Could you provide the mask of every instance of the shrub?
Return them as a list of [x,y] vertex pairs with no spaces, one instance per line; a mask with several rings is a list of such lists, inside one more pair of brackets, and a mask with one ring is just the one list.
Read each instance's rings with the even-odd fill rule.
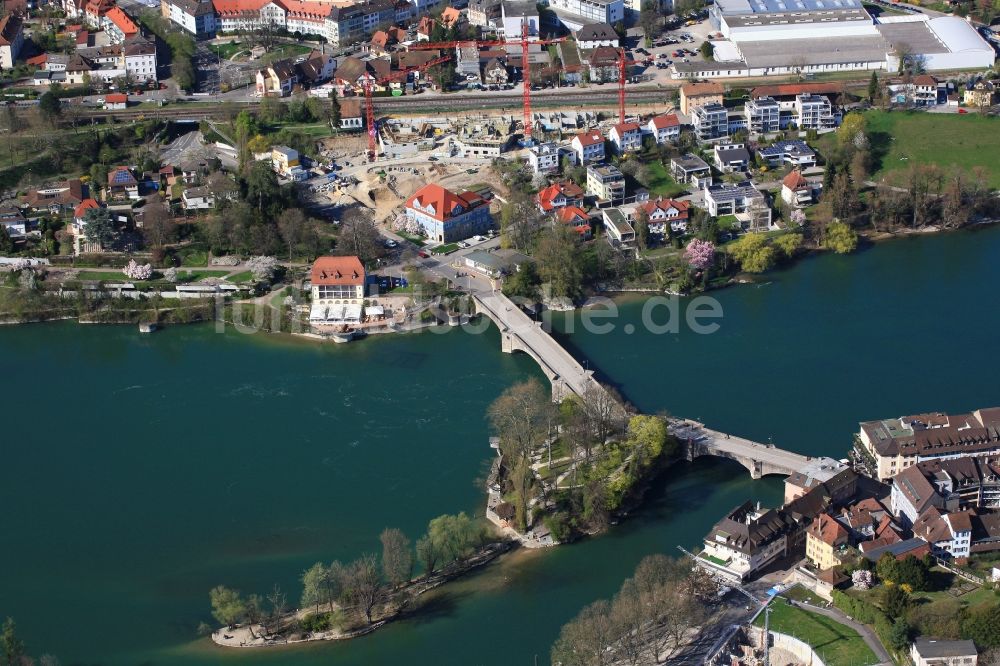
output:
[[315,613],[307,615],[301,620],[301,626],[303,630],[312,633],[326,631],[330,629],[332,625],[332,617],[330,612],[324,613]]

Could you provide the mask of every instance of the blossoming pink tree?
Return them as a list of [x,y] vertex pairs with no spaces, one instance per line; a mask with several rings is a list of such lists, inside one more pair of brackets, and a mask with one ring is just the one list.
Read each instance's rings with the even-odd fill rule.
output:
[[151,264],[140,265],[133,259],[132,258],[123,270],[123,274],[128,278],[134,280],[147,280],[151,278],[153,272]]
[[688,245],[684,253],[684,257],[688,262],[690,266],[696,269],[703,270],[712,266],[716,249],[714,243],[697,239],[693,239]]

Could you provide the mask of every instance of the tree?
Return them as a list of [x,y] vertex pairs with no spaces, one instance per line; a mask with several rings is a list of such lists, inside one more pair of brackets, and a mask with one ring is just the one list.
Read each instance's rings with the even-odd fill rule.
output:
[[337,239],[335,253],[339,255],[353,255],[358,257],[363,264],[367,265],[384,254],[384,244],[369,210],[356,206],[348,211],[345,215]]
[[869,101],[873,103],[879,97],[880,91],[880,85],[877,72],[873,70],[868,87],[868,93]]
[[600,600],[585,607],[575,619],[563,626],[559,636],[551,651],[551,663],[566,666],[605,666],[613,662],[609,650],[619,635],[612,621],[611,604],[605,600]]
[[12,252],[14,248],[14,243],[5,226],[0,226],[0,254],[6,254]]
[[714,262],[716,247],[711,241],[706,241],[695,238],[687,246],[684,253],[684,258],[692,268],[699,270],[704,270],[711,267]]
[[24,656],[24,643],[16,636],[16,625],[14,621],[11,617],[7,617],[0,631],[0,650],[2,650],[5,664],[12,666],[19,664]]
[[120,236],[117,224],[114,220],[111,211],[106,208],[90,208],[84,214],[84,234],[88,240],[98,243],[105,250],[112,250],[116,245]]
[[[486,532],[482,523],[475,521],[462,512],[456,515],[445,514],[431,520],[425,537],[429,541],[423,544],[424,550],[430,544],[434,561],[441,560],[446,564],[469,555],[486,541]],[[421,549],[421,544],[418,540],[418,553]]]
[[566,225],[558,223],[544,230],[540,236],[534,255],[536,262],[538,275],[543,284],[548,284],[551,290],[551,295],[557,297],[579,298],[582,294],[583,276],[581,264],[581,253],[579,235]]
[[900,585],[890,584],[886,584],[882,586],[881,602],[882,608],[889,617],[894,618],[900,618],[904,616],[910,604],[910,599],[908,594],[904,591]]
[[301,209],[297,208],[289,208],[282,212],[278,220],[278,228],[280,236],[285,243],[288,249],[288,260],[292,261],[294,248],[300,244],[303,238],[307,221],[305,215]]
[[643,451],[648,460],[655,459],[661,455],[669,440],[667,425],[665,419],[659,416],[651,415],[635,415],[629,420],[628,429],[629,443]]
[[372,624],[372,612],[375,606],[385,600],[385,587],[380,573],[376,556],[372,554],[365,554],[344,569],[344,595],[353,603],[357,604],[363,612],[368,623]]
[[740,263],[742,270],[751,273],[763,273],[770,269],[774,266],[776,255],[774,248],[767,243],[767,239],[760,234],[746,234],[730,246],[730,250],[734,258]]
[[644,250],[648,247],[650,234],[649,227],[649,215],[645,208],[640,207],[636,210],[635,217],[635,223],[634,227],[636,242],[639,250]]
[[177,228],[175,222],[163,205],[151,204],[145,207],[142,219],[142,232],[147,245],[155,250],[159,250],[176,239]]
[[889,635],[890,646],[895,650],[901,650],[907,647],[910,643],[910,628],[906,620],[902,617],[897,616],[891,628]]
[[230,628],[247,614],[247,605],[238,591],[220,585],[209,591],[213,617],[222,624]]
[[41,114],[46,121],[51,124],[55,124],[62,112],[62,106],[61,101],[57,94],[51,90],[44,93],[39,99],[38,107]]
[[246,261],[246,265],[252,274],[255,280],[262,282],[271,282],[274,278],[280,266],[275,258],[270,256],[255,256],[250,258]]
[[428,577],[434,573],[437,562],[441,558],[437,548],[430,536],[426,536],[419,538],[416,544],[415,549],[418,560],[423,564],[425,577]]
[[301,601],[302,607],[315,606],[317,611],[319,611],[319,606],[327,601],[326,589],[326,579],[328,572],[327,567],[321,562],[317,562],[311,567],[303,572],[301,579],[303,586]]
[[841,222],[833,222],[827,226],[824,242],[824,246],[840,254],[844,254],[852,252],[857,248],[858,242],[858,238],[856,233],[848,224]]
[[709,61],[713,60],[714,48],[711,42],[707,41],[703,41],[703,42],[699,48],[699,52],[705,60]]
[[781,254],[784,259],[792,259],[802,246],[803,240],[803,234],[792,233],[790,234],[784,234],[774,239],[774,246]]
[[382,566],[384,577],[394,588],[409,581],[412,575],[412,555],[410,551],[410,542],[400,529],[393,528],[386,528],[379,537],[383,547],[382,558]]
[[522,252],[529,251],[540,228],[541,214],[532,197],[522,188],[513,192],[507,202],[501,206],[501,225],[502,242],[505,247],[512,248]]
[[329,123],[332,129],[337,129],[340,127],[341,119],[341,107],[335,90],[331,90],[329,97],[330,101],[328,119]]

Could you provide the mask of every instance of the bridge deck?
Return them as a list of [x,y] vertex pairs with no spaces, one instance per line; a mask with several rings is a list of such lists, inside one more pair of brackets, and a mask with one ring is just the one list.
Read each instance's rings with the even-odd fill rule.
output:
[[706,428],[702,424],[692,421],[678,421],[670,425],[671,432],[680,439],[696,443],[698,449],[706,454],[741,460],[753,460],[759,462],[773,470],[781,470],[789,475],[808,467],[812,459],[807,456],[737,436]]

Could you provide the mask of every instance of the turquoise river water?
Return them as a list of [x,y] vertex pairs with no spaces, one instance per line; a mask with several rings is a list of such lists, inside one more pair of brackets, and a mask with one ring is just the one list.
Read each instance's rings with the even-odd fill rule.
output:
[[[481,482],[490,458],[484,409],[508,384],[542,374],[527,356],[500,354],[498,332],[385,336],[338,347],[290,342],[191,325],[141,337],[133,328],[56,323],[0,329],[0,399],[5,407],[0,440],[0,503],[5,517],[0,539],[0,616],[14,615],[31,654],[53,653],[65,664],[210,664],[232,662],[280,664],[525,664],[544,663],[560,626],[591,600],[613,593],[644,555],[696,544],[719,515],[748,497],[775,504],[782,493],[777,477],[754,482],[740,466],[719,460],[682,463],[655,484],[642,508],[606,536],[540,553],[519,553],[447,588],[422,614],[355,641],[282,650],[223,650],[194,635],[199,622],[210,621],[207,591],[219,583],[262,594],[278,582],[295,600],[299,573],[316,560],[350,559],[377,546],[379,531],[397,525],[415,539],[430,518],[449,511],[482,512]],[[555,318],[564,342],[641,409],[700,418],[712,426],[808,453],[843,457],[859,420],[923,410],[965,410],[1000,404],[1000,312],[996,306],[1000,228],[892,241],[850,257],[822,256],[769,276],[769,282],[715,292],[724,314],[718,333],[653,335],[640,327],[642,299],[621,300],[614,333],[582,333],[578,314]]]

